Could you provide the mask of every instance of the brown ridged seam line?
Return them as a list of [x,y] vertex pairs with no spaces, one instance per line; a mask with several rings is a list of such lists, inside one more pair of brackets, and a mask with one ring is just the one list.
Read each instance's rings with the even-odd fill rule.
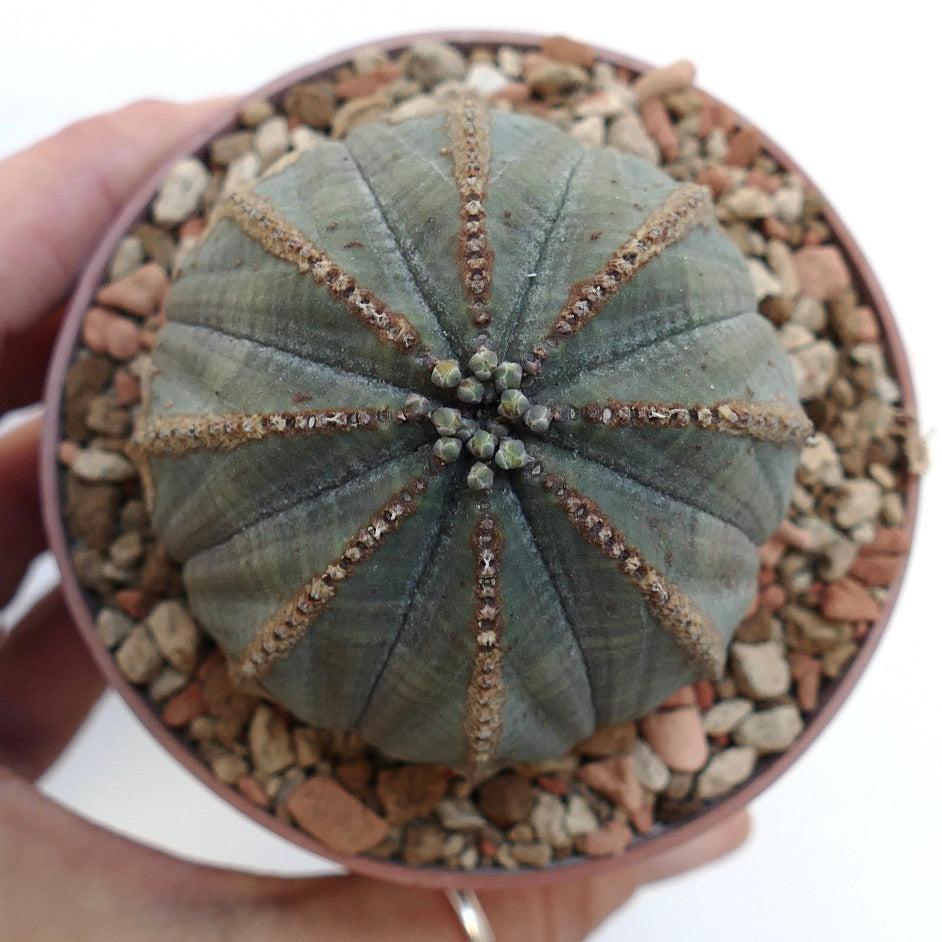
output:
[[131,448],[152,455],[181,455],[196,451],[218,450],[227,451],[249,442],[271,437],[286,437],[379,429],[399,420],[398,415],[388,408],[363,407],[348,409],[316,409],[263,413],[238,413],[160,416],[146,420],[132,437]]
[[494,254],[488,243],[485,203],[490,159],[489,123],[486,109],[477,97],[469,96],[461,100],[448,114],[447,129],[454,166],[454,174],[460,200],[460,224],[457,251],[457,261],[466,299],[469,305],[472,321],[476,327],[485,328],[491,323],[491,316],[486,307],[490,294],[493,269]]
[[253,639],[242,652],[236,665],[236,675],[239,680],[261,679],[269,672],[275,662],[287,656],[299,643],[308,629],[327,608],[344,580],[352,575],[358,565],[370,558],[417,508],[428,487],[425,477],[416,477],[384,503],[346,543],[343,552],[320,573],[315,575],[297,591],[293,598],[279,609],[260,626]]
[[[550,346],[581,329],[600,312],[607,301],[621,288],[629,283],[640,270],[659,256],[666,248],[680,240],[709,214],[711,207],[710,193],[706,188],[692,184],[685,184],[670,194],[663,204],[654,210],[648,217],[610,257],[594,275],[575,284],[544,342]],[[549,354],[547,346],[540,344],[533,351],[541,360]]]
[[296,265],[300,271],[311,275],[316,283],[324,285],[334,298],[344,304],[349,314],[363,325],[382,343],[394,346],[403,353],[425,359],[428,354],[418,330],[404,315],[394,312],[380,299],[367,289],[359,285],[356,280],[306,237],[301,231],[286,220],[267,202],[253,193],[237,193],[221,202],[220,215],[235,222],[245,234],[257,242],[270,254]]
[[551,472],[541,477],[541,486],[553,495],[573,527],[584,540],[614,562],[616,566],[640,592],[653,616],[673,639],[689,661],[697,666],[705,676],[715,678],[719,676],[724,660],[724,647],[722,639],[711,619],[697,608],[686,594],[646,561],[638,549],[627,544],[624,536],[612,523],[597,504]]
[[503,537],[495,516],[486,509],[479,516],[471,537],[471,544],[475,566],[475,614],[469,629],[475,634],[476,646],[470,680],[466,697],[464,728],[467,764],[473,775],[488,768],[497,750],[503,719],[503,708],[506,698],[501,666],[504,623],[501,572]]
[[590,424],[613,428],[681,428],[693,427],[718,431],[724,434],[749,437],[756,440],[779,444],[802,444],[814,430],[813,425],[800,408],[786,403],[727,400],[710,405],[685,405],[635,401],[624,402],[610,399],[603,403],[590,403],[580,407],[577,414]]

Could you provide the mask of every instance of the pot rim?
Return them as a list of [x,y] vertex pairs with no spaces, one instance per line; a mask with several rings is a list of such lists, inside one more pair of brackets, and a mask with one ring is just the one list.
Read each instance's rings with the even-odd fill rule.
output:
[[[185,768],[222,799],[260,825],[292,843],[363,876],[418,887],[480,889],[535,886],[572,878],[589,878],[622,867],[640,864],[693,838],[734,815],[775,782],[823,732],[859,680],[883,636],[901,588],[910,553],[886,597],[880,614],[845,673],[822,692],[821,701],[798,738],[785,752],[761,762],[760,770],[742,785],[689,818],[635,839],[621,854],[605,858],[572,857],[540,870],[509,871],[493,868],[464,871],[442,868],[423,868],[361,856],[340,855],[299,829],[283,822],[222,782],[161,719],[154,706],[120,674],[112,655],[97,638],[88,595],[80,586],[72,565],[64,524],[58,453],[60,434],[63,379],[73,357],[83,318],[121,237],[143,216],[157,188],[174,162],[184,156],[203,151],[212,138],[236,126],[238,112],[248,101],[279,96],[295,83],[326,76],[364,48],[377,47],[395,55],[417,41],[442,41],[466,49],[477,46],[535,49],[548,37],[538,34],[496,31],[448,30],[396,36],[356,45],[298,67],[223,108],[190,137],[187,143],[150,175],[119,212],[87,260],[72,293],[51,360],[44,391],[45,412],[41,431],[40,480],[43,518],[48,541],[60,570],[62,595],[100,671],[148,731]],[[891,372],[900,386],[903,406],[910,415],[917,415],[915,395],[907,358],[889,304],[870,266],[839,216],[824,198],[822,212],[852,272],[855,287],[877,316],[889,355]],[[815,193],[819,192],[810,178],[783,149],[732,108],[728,110],[740,121],[758,129],[763,149],[784,169],[799,176]],[[636,73],[650,71],[649,64],[612,50],[590,45],[597,58]],[[910,473],[905,493],[906,509],[904,529],[911,540],[914,533],[919,489],[919,479]]]

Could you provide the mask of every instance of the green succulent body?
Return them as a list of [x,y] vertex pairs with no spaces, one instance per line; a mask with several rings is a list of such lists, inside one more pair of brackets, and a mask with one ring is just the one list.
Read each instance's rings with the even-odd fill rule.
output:
[[249,191],[224,198],[207,235],[176,278],[154,358],[156,368],[135,440],[152,479],[155,526],[183,569],[191,610],[229,655],[238,676],[255,682],[297,716],[316,726],[356,731],[391,757],[478,770],[561,754],[595,729],[642,715],[680,686],[719,670],[731,634],[756,590],[757,550],[785,513],[806,421],[797,405],[790,367],[769,325],[758,314],[744,263],[717,227],[702,189],[678,184],[639,160],[606,150],[589,150],[541,121],[487,111],[470,98],[443,115],[356,129],[345,142],[325,142],[276,168]]

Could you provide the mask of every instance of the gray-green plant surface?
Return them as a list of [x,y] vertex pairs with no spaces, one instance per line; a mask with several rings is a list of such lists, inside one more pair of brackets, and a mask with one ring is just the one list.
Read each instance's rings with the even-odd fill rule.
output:
[[556,756],[596,729],[642,715],[683,684],[720,672],[729,638],[755,592],[758,546],[775,530],[787,506],[800,445],[811,429],[798,404],[788,361],[761,315],[743,262],[712,216],[708,194],[621,153],[587,149],[540,120],[489,112],[472,98],[442,114],[397,124],[375,123],[286,159],[250,190],[223,198],[207,235],[176,278],[155,355],[148,400],[133,440],[153,502],[156,528],[183,569],[191,609],[231,658],[235,670],[311,725],[356,731],[392,758],[447,763],[478,776],[506,762]]

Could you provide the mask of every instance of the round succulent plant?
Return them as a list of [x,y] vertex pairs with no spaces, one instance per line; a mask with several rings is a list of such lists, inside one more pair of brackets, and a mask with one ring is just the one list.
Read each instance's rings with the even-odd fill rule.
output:
[[675,181],[630,155],[586,148],[542,121],[494,112],[468,97],[445,113],[397,124],[375,123],[281,161],[252,189],[223,197],[207,234],[175,278],[133,447],[144,469],[157,529],[182,568],[191,610],[229,655],[234,672],[313,725],[353,731],[396,759],[443,762],[478,775],[503,763],[558,755],[596,729],[644,714],[681,685],[721,671],[729,638],[755,592],[758,547],[777,526],[788,504],[799,448],[810,428],[796,401],[790,366],[756,303],[744,264],[713,218],[707,190]]

